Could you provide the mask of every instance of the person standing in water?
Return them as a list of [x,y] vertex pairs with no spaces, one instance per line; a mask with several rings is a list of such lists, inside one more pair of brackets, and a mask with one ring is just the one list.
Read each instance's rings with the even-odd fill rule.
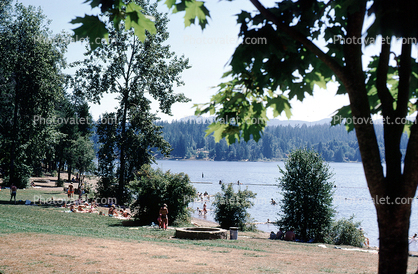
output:
[[206,215],[207,213],[207,208],[206,201],[203,206],[203,214]]

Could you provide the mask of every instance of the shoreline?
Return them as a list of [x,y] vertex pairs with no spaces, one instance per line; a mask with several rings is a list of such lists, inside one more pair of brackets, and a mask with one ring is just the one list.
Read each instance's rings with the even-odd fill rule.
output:
[[218,227],[221,226],[217,223],[212,221],[207,220],[203,220],[199,218],[193,217],[191,217],[191,224],[197,227]]
[[[252,161],[248,159],[242,160],[235,160],[231,161],[227,160],[215,161],[214,159],[206,158],[202,159],[192,158],[185,159],[187,158],[179,158],[174,157],[170,158],[156,158],[156,161],[190,161],[217,162],[249,162],[254,163],[261,162],[265,163],[274,162],[283,162],[287,160],[287,158],[275,159],[268,159],[264,160],[260,159],[255,161]],[[329,161],[325,161],[323,162],[330,163],[350,163],[348,164],[355,163],[363,163],[360,161],[345,161],[341,162]]]

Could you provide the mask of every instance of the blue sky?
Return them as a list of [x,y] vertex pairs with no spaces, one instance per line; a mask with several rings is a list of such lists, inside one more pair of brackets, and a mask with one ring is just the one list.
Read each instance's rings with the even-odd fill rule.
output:
[[[209,102],[211,96],[216,93],[216,89],[212,88],[222,81],[221,77],[224,72],[228,70],[227,63],[239,42],[237,36],[239,29],[234,15],[243,10],[253,11],[255,9],[249,1],[207,1],[207,6],[211,13],[211,19],[209,19],[209,25],[203,32],[199,26],[184,27],[183,20],[183,14],[169,14],[170,22],[168,28],[170,35],[168,43],[172,46],[172,50],[178,55],[184,55],[189,58],[192,68],[183,72],[182,77],[185,85],[174,90],[183,93],[193,101],[183,104],[176,103],[172,108],[173,116],[159,115],[163,120],[179,119],[194,114],[193,104]],[[348,96],[336,95],[336,85],[330,83],[327,90],[316,89],[313,96],[308,96],[303,103],[295,100],[292,101],[293,112],[292,120],[316,121],[324,118],[331,117],[332,113],[340,107],[348,104]],[[41,0],[19,0],[25,5],[40,6],[47,17],[52,20],[50,28],[55,34],[63,30],[70,32],[75,26],[69,23],[74,17],[95,13],[88,4],[83,4],[84,0],[55,0],[51,1]],[[113,95],[103,97],[101,105],[91,105],[91,111],[95,120],[106,111],[113,111],[117,104]],[[71,44],[66,57],[68,62],[83,59],[84,46],[79,42]],[[167,7],[163,5],[161,0],[161,11],[168,11]],[[267,6],[272,5],[273,1],[262,1]],[[283,116],[279,119],[287,119]]]

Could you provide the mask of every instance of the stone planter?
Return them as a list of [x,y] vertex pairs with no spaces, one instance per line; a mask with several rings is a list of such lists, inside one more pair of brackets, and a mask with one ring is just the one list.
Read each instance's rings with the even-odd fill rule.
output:
[[175,238],[187,239],[227,239],[227,230],[218,228],[208,227],[199,227],[195,228],[180,228],[176,229]]

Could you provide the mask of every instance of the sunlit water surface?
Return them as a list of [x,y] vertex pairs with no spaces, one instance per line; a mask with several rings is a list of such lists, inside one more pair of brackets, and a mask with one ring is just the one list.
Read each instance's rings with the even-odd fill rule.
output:
[[[255,222],[264,223],[257,225],[258,229],[268,232],[279,230],[274,224],[264,224],[268,220],[273,221],[277,220],[280,209],[279,205],[271,205],[271,198],[279,202],[281,197],[277,183],[277,179],[280,175],[278,166],[284,168],[284,162],[244,162],[222,161],[189,161],[159,160],[156,166],[165,171],[170,170],[175,173],[182,172],[188,174],[194,186],[198,192],[207,192],[210,196],[220,191],[219,181],[226,183],[234,183],[234,190],[247,188],[257,194],[253,207],[248,210]],[[355,221],[360,221],[361,225],[370,241],[370,245],[378,247],[378,233],[376,212],[367,186],[361,163],[329,163],[334,176],[332,180],[335,186],[334,191],[334,205],[337,219],[355,216]],[[418,233],[418,212],[417,203],[414,199],[412,206],[410,234]],[[212,201],[206,201],[209,213],[204,217],[194,213],[193,217],[214,221]],[[202,208],[204,201],[195,201],[189,204],[193,209]],[[236,184],[239,180],[240,185]]]

